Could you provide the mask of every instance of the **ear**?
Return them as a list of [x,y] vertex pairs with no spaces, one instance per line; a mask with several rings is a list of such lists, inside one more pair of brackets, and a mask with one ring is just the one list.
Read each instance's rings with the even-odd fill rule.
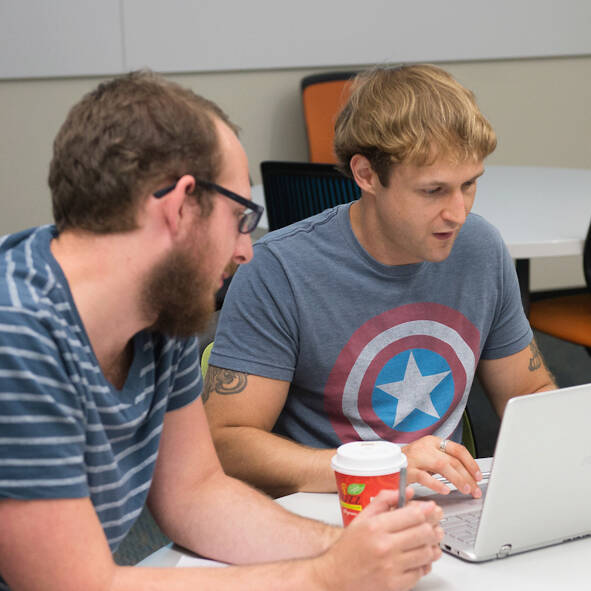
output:
[[364,193],[375,194],[379,183],[379,179],[372,167],[368,159],[360,154],[355,154],[350,161],[350,167],[355,181],[362,191]]
[[189,195],[194,190],[195,184],[194,177],[190,175],[185,175],[178,180],[174,190],[161,198],[161,212],[165,223],[172,235],[177,235],[181,228],[182,222],[186,220],[190,210],[189,199],[193,199]]

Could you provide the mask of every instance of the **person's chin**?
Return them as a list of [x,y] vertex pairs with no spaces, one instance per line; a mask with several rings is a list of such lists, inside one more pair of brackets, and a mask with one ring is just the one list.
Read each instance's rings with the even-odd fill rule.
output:
[[425,257],[425,260],[436,263],[437,262],[443,262],[448,258],[451,253],[453,246],[453,241],[449,244],[443,245],[440,248],[434,249],[430,252],[428,257]]

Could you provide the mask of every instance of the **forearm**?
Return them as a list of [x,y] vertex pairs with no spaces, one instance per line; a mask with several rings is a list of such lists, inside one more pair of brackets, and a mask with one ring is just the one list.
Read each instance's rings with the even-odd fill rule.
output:
[[314,569],[314,561],[293,561],[253,566],[214,568],[166,568],[120,567],[116,569],[112,585],[109,591],[160,591],[164,588],[168,591],[192,591],[196,589],[203,591],[218,591],[222,589],[229,591],[238,591],[256,589],[272,589],[278,591],[286,591],[306,589],[312,591],[326,589],[317,579]]
[[519,396],[553,390],[558,388],[552,375],[544,367],[544,371],[539,381],[533,386],[528,388],[524,388],[520,391],[515,392],[511,394],[493,396],[489,395],[489,399],[499,417],[503,417],[506,406],[510,399]]
[[287,511],[267,497],[243,483],[220,472],[198,486],[187,488],[187,494],[177,495],[173,492],[162,505],[150,497],[150,506],[155,518],[164,531],[173,541],[205,557],[235,564],[243,564],[315,556],[325,551],[341,534],[342,530],[319,522],[303,518]]
[[[112,587],[112,591],[140,589],[149,591],[163,588],[180,591],[186,589],[223,589],[236,590],[257,588],[279,590],[372,591],[379,589],[398,591],[413,588],[421,576],[429,572],[433,561],[441,555],[439,544],[444,533],[438,525],[443,513],[434,503],[411,503],[403,509],[392,511],[398,500],[398,494],[390,489],[379,493],[368,507],[345,529],[328,528],[330,532],[338,537],[331,546],[314,558],[221,569],[181,569],[170,571],[163,570],[133,569],[142,573],[121,569],[117,573],[117,585]],[[260,512],[255,524],[259,529],[269,518],[278,519],[276,533],[282,537],[291,537],[291,519],[287,522],[283,517]],[[242,545],[244,532],[230,507],[224,521],[230,524],[233,545]],[[311,535],[305,520],[300,520],[302,537],[307,547],[316,537]],[[258,539],[261,545],[271,545],[275,542]],[[251,515],[246,515],[246,521],[252,528],[253,522]],[[243,492],[239,486],[237,492]]]
[[503,416],[506,405],[511,398],[518,396],[556,389],[557,385],[553,376],[546,366],[541,353],[533,338],[528,347],[517,353],[504,358],[489,360],[481,360],[478,369],[478,377],[487,395],[499,417]]
[[311,448],[257,428],[247,427],[223,427],[215,430],[214,437],[217,451],[226,473],[245,481],[275,497],[298,492],[336,492],[336,482],[330,461],[336,450]]

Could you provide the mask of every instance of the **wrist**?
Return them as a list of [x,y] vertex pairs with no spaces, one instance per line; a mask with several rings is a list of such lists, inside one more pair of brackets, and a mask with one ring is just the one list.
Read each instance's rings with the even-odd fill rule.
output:
[[307,589],[322,591],[336,591],[340,588],[339,583],[340,566],[331,553],[328,552],[308,561],[309,571],[309,586],[306,586]]
[[344,530],[342,527],[332,526],[324,524],[325,526],[325,530],[321,536],[321,552],[325,552],[329,550],[337,541],[342,535]]
[[331,460],[336,451],[335,449],[325,449],[307,448],[309,453],[309,461],[305,463],[306,467],[301,477],[299,489],[300,492],[324,492],[328,493],[337,491],[334,473],[331,464]]

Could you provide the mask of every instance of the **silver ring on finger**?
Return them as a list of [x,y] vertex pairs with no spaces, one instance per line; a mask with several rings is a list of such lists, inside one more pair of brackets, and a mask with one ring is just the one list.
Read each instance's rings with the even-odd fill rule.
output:
[[442,439],[439,445],[439,450],[444,453],[448,453],[446,451],[446,448],[448,441],[447,439]]

